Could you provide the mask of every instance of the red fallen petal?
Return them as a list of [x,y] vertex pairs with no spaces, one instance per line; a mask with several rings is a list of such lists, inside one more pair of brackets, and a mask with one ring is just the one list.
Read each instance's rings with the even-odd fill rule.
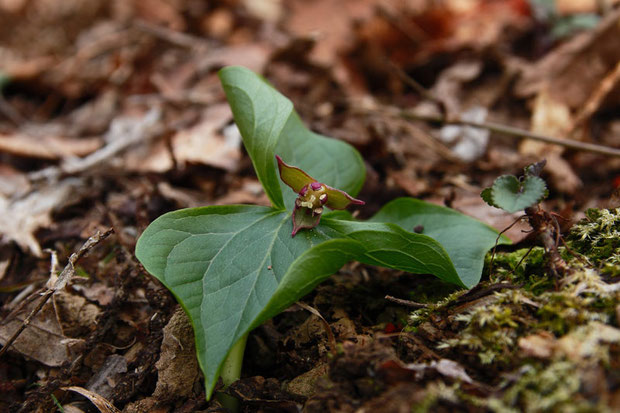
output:
[[388,334],[399,332],[402,330],[402,327],[399,322],[396,326],[394,323],[388,322],[385,327],[384,330],[385,333]]

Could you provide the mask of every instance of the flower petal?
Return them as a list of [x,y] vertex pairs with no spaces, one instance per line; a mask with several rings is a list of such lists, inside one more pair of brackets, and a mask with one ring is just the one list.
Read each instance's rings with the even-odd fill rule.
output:
[[352,204],[360,205],[364,205],[366,203],[361,200],[355,199],[345,192],[331,187],[325,184],[326,189],[326,193],[328,194],[326,206],[332,209],[339,210],[344,209]]
[[316,227],[319,223],[322,214],[313,214],[311,209],[303,207],[295,207],[293,213],[293,226],[292,237],[294,237],[299,230],[305,228],[312,228]]
[[301,191],[303,187],[317,181],[311,177],[301,169],[287,164],[276,154],[280,176],[283,182],[290,187],[297,193]]

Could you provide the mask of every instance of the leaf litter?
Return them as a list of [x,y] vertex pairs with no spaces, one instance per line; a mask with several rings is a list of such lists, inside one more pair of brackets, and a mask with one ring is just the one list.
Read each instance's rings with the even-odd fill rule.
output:
[[[407,194],[468,211],[501,230],[509,225],[510,215],[498,216],[483,205],[478,193],[500,175],[518,173],[525,165],[547,157],[548,165],[543,174],[551,192],[544,208],[581,221],[567,237],[570,222],[563,233],[572,252],[586,255],[584,261],[557,245],[572,272],[556,285],[545,266],[543,249],[535,247],[523,261],[531,240],[499,249],[492,272],[469,294],[431,279],[351,263],[303,300],[323,317],[335,337],[336,355],[319,317],[293,309],[264,324],[250,335],[243,377],[229,392],[242,400],[243,411],[481,411],[618,410],[618,304],[617,210],[612,197],[620,172],[617,158],[514,139],[500,141],[496,132],[463,127],[452,132],[471,147],[466,151],[438,141],[447,125],[385,117],[380,110],[358,111],[361,102],[459,117],[471,110],[486,114],[482,121],[506,124],[546,135],[618,147],[618,4],[594,2],[571,11],[565,2],[557,2],[557,16],[598,15],[596,26],[557,38],[559,19],[537,14],[537,1],[403,2],[363,1],[341,10],[341,2],[164,2],[93,2],[38,0],[0,2],[0,73],[8,79],[0,91],[0,226],[2,258],[0,297],[3,344],[22,323],[34,304],[25,305],[14,319],[7,319],[17,302],[43,286],[50,273],[44,249],[56,250],[61,264],[98,230],[113,226],[116,232],[75,265],[75,275],[43,308],[0,361],[1,411],[52,411],[57,406],[84,411],[92,407],[77,391],[111,411],[219,411],[218,401],[205,402],[186,320],[169,293],[144,273],[131,255],[138,235],[157,215],[180,207],[231,202],[266,204],[235,130],[215,73],[223,65],[240,64],[262,73],[296,104],[302,119],[316,131],[353,143],[365,158],[369,179],[359,198],[371,201],[361,213],[367,217],[388,201]],[[385,299],[386,295],[427,305],[414,310]],[[429,93],[414,88],[386,62],[392,63]],[[606,212],[584,212],[589,208],[611,208]],[[517,229],[512,239],[525,237]]]

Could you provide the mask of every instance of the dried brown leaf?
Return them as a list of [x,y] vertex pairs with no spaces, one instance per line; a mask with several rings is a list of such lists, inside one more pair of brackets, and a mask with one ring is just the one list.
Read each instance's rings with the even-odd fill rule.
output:
[[101,413],[121,413],[120,410],[116,409],[114,405],[104,398],[96,393],[90,391],[84,388],[77,386],[70,386],[68,387],[64,387],[61,389],[75,392],[80,394],[89,399],[97,408]]
[[[56,315],[54,307],[49,301],[11,346],[12,350],[52,367],[60,366],[75,357],[84,340],[69,338],[64,335]],[[6,324],[0,325],[0,343],[4,345],[9,339],[21,326],[25,317],[24,313],[20,313]],[[36,301],[25,309],[27,314],[37,303]]]

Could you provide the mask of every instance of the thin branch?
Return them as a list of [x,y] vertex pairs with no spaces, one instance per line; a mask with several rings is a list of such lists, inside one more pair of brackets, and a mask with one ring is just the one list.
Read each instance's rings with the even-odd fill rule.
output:
[[526,138],[551,144],[563,146],[571,149],[601,154],[609,156],[620,157],[620,149],[594,144],[567,139],[563,139],[535,133],[523,129],[491,122],[479,122],[460,119],[456,119],[452,120],[440,115],[430,115],[417,113],[410,111],[391,108],[386,113],[407,119],[446,124],[464,125],[488,130],[500,134],[520,138]]
[[388,295],[387,295],[383,298],[385,299],[392,302],[412,308],[420,309],[421,308],[426,308],[427,304],[418,303],[413,301],[402,299]]
[[425,88],[418,82],[414,78],[410,76],[402,69],[394,63],[392,61],[388,61],[388,66],[404,83],[410,87],[420,95],[424,98],[438,105],[441,112],[444,116],[447,112],[446,105],[444,101],[435,96],[435,94]]
[[193,50],[200,48],[204,49],[208,47],[208,43],[204,39],[158,25],[142,20],[137,20],[133,25],[140,30],[177,46],[186,48]]
[[[75,263],[84,255],[112,233],[114,229],[110,228],[103,233],[98,232],[87,240],[79,250],[71,255],[66,266],[57,278],[53,272],[47,285],[47,290],[42,295],[42,297],[36,307],[30,313],[15,332],[6,342],[0,351],[0,358],[5,353],[27,327],[33,319],[55,292],[65,287],[75,273]],[[55,255],[52,255],[52,271],[55,265]]]
[[150,140],[160,136],[164,132],[160,122],[162,114],[161,108],[153,107],[140,119],[124,118],[114,119],[106,135],[107,144],[101,148],[82,158],[73,158],[67,159],[61,164],[57,166],[52,166],[29,173],[28,177],[30,181],[35,182],[41,180],[47,180],[53,182],[66,175],[74,175],[88,170],[104,163],[133,146],[139,144],[144,145]]

